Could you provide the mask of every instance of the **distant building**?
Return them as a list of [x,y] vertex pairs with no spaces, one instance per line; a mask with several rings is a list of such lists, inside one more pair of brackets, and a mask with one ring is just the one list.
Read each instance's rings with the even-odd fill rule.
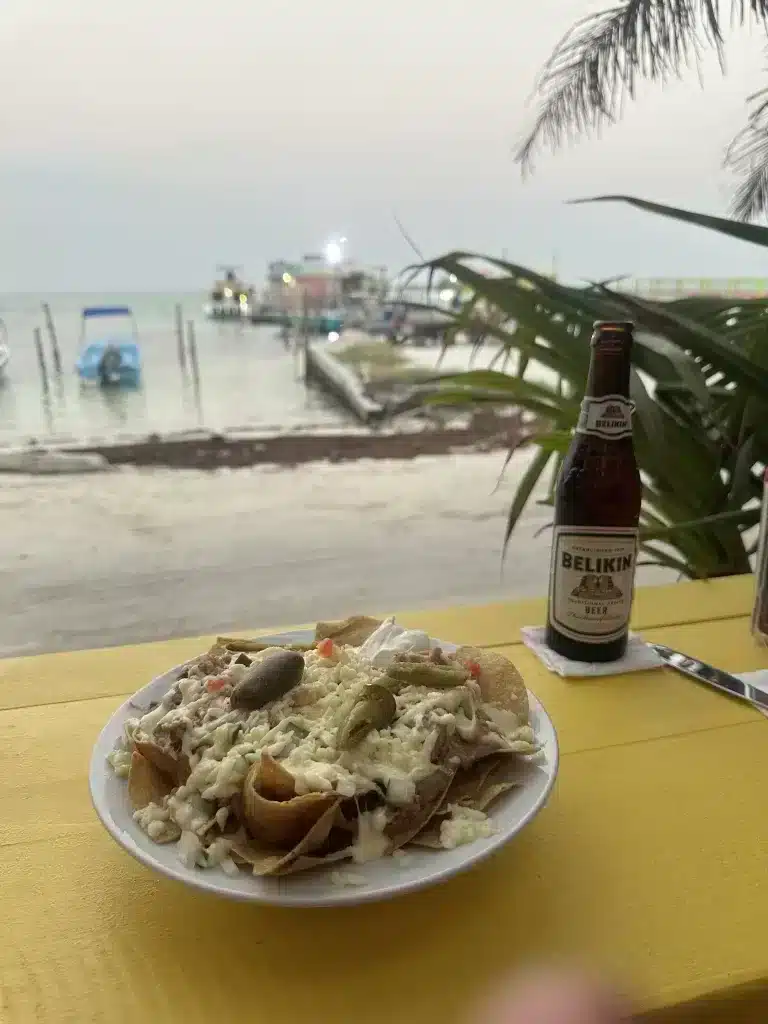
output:
[[362,268],[348,260],[336,265],[329,264],[323,255],[306,253],[300,263],[281,260],[269,263],[264,301],[269,307],[295,315],[305,309],[312,311],[339,309],[351,305],[363,304],[373,299],[381,299],[387,294],[388,284],[385,267]]
[[696,296],[717,296],[739,298],[743,299],[768,297],[768,278],[721,278],[690,278],[676,279],[670,278],[632,279],[618,283],[617,287],[639,296],[658,301],[667,301]]

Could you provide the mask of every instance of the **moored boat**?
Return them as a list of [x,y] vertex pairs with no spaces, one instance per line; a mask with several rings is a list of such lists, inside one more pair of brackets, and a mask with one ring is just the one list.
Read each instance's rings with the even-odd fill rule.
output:
[[223,266],[218,269],[224,272],[224,276],[215,282],[204,308],[205,315],[212,319],[235,320],[246,320],[250,318],[253,310],[253,288],[247,285],[239,276],[237,272],[239,268],[230,266]]
[[8,341],[8,333],[4,321],[0,319],[0,379],[4,378],[10,359],[10,349]]
[[[136,325],[131,308],[126,306],[98,306],[83,308],[81,315],[80,353],[74,367],[82,382],[98,384],[103,387],[138,387],[141,382],[141,357]],[[111,320],[120,322],[121,327],[112,327],[106,335],[88,341],[88,324],[95,320]],[[129,327],[124,327],[127,319]]]

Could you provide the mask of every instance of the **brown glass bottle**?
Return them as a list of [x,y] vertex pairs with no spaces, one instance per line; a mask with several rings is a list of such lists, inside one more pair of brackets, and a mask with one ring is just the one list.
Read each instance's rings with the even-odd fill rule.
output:
[[556,490],[546,638],[548,647],[569,659],[587,662],[607,662],[621,658],[626,648],[636,562],[638,525],[641,502],[641,483],[633,445],[629,391],[633,326],[632,322],[595,322],[591,343],[592,351],[586,390],[575,435],[563,462]]

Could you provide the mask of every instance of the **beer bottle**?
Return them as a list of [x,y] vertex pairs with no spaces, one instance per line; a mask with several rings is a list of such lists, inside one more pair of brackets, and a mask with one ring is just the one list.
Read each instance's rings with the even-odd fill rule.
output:
[[607,662],[620,658],[625,653],[633,593],[641,496],[641,482],[633,446],[631,417],[634,406],[629,397],[629,390],[633,323],[597,321],[591,341],[591,358],[587,385],[574,438],[562,464],[555,495],[555,510],[546,635],[547,646],[564,657],[585,662]]

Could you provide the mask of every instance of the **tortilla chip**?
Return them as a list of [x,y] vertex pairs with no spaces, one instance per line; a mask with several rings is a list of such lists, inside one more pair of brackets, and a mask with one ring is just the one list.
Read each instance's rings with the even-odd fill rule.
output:
[[292,775],[269,754],[262,754],[259,775],[259,790],[262,796],[272,801],[288,801],[295,796],[295,781]]
[[350,854],[349,849],[337,850],[323,854],[318,852],[326,842],[337,818],[339,798],[335,796],[334,801],[316,821],[297,844],[290,851],[280,850],[264,842],[243,836],[236,838],[232,848],[232,854],[236,860],[251,865],[254,875],[283,875],[309,869],[324,864],[348,858]]
[[515,779],[508,779],[487,785],[480,796],[476,801],[473,809],[486,811],[497,798],[512,790],[517,788],[522,784],[520,780]]
[[[520,758],[509,752],[497,751],[476,761],[471,765],[458,770],[442,801],[441,810],[452,804],[456,804],[482,810],[489,805],[496,796],[512,788],[522,784],[525,764]],[[495,795],[489,796],[492,790]]]
[[423,831],[412,838],[411,845],[431,849],[443,849],[440,839],[440,826],[448,816],[447,808],[454,803],[485,812],[498,797],[522,785],[529,776],[541,769],[514,754],[502,752],[477,763],[471,768],[459,771],[445,795],[441,808]]
[[184,784],[189,776],[191,771],[188,759],[184,754],[178,756],[162,747],[153,741],[142,741],[134,740],[134,749],[153,764],[159,771],[170,778],[175,786]]
[[[336,793],[308,793],[301,796],[290,796],[294,791],[292,778],[289,791],[286,781],[287,773],[272,761],[269,755],[262,755],[262,760],[253,764],[244,781],[242,790],[243,814],[250,835],[259,842],[280,849],[291,849],[303,841],[330,808],[337,809],[340,799]],[[332,822],[328,826],[329,832]]]
[[503,751],[505,741],[493,733],[488,732],[475,741],[465,741],[456,733],[450,733],[447,729],[443,729],[437,742],[432,757],[433,763],[451,767],[456,771],[469,769],[475,764]]
[[498,798],[522,785],[528,766],[526,762],[510,754],[500,754],[480,761],[471,767],[459,771],[445,794],[440,808],[425,828],[411,840],[411,845],[422,847],[428,850],[441,850],[440,835],[440,825],[449,815],[449,807],[454,804],[485,812]]
[[258,653],[271,648],[278,648],[305,653],[313,649],[313,644],[299,643],[278,644],[257,638],[251,639],[247,638],[217,637],[217,646],[211,650],[223,649],[228,657],[234,652],[247,653]]
[[496,652],[469,646],[461,646],[454,655],[460,661],[475,661],[481,669],[477,680],[485,701],[514,713],[518,718],[521,725],[527,724],[529,716],[528,694],[523,680],[515,666],[504,656]]
[[317,623],[315,631],[315,641],[329,638],[340,644],[360,647],[374,631],[381,625],[382,621],[368,616],[360,615],[355,615],[342,620]]
[[490,763],[490,770],[485,776],[470,803],[465,805],[484,812],[497,798],[513,789],[522,786],[530,769],[528,763],[520,757],[513,754],[506,754],[502,753],[488,759],[486,763]]
[[444,797],[454,778],[456,769],[449,767],[437,767],[434,772],[416,786],[416,799],[414,803],[397,811],[394,816],[386,825],[384,833],[391,841],[391,852],[400,848],[409,842],[426,827],[442,805]]
[[411,839],[411,845],[438,850],[443,848],[440,839],[440,825],[447,816],[447,807],[452,804],[459,804],[463,806],[478,807],[486,786],[488,778],[492,775],[496,766],[492,757],[488,757],[471,766],[458,771],[443,798],[442,804],[425,829]]
[[155,765],[138,751],[134,750],[131,757],[131,762],[128,780],[128,791],[130,802],[135,811],[145,808],[148,804],[153,803],[160,805],[165,797],[171,792],[174,787],[172,780],[161,772]]
[[458,771],[444,797],[442,806],[444,807],[450,804],[458,804],[474,808],[486,784],[488,778],[493,772],[496,765],[493,757],[488,757],[477,762],[472,766]]
[[428,827],[423,831],[412,838],[408,845],[414,847],[436,850],[443,850],[444,848],[440,840],[440,825],[445,818],[444,814],[443,816],[433,818]]
[[332,863],[350,859],[349,849],[343,851],[337,851],[324,855],[303,855],[282,865],[278,869],[271,872],[271,874],[280,876],[298,873],[327,865]]

